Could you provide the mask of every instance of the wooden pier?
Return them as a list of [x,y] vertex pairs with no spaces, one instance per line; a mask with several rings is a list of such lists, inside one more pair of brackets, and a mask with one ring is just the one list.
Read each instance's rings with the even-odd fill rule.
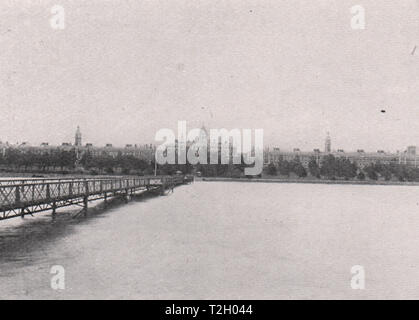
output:
[[143,190],[151,190],[164,194],[165,190],[173,190],[174,187],[193,181],[193,177],[181,175],[175,176],[123,177],[111,177],[61,178],[57,179],[49,178],[42,178],[14,179],[0,180],[0,220],[10,219],[16,217],[22,217],[44,211],[51,210],[54,217],[58,208],[75,205],[82,206],[85,214],[87,211],[89,201],[93,201],[102,199],[106,201],[109,198],[118,196],[128,198]]

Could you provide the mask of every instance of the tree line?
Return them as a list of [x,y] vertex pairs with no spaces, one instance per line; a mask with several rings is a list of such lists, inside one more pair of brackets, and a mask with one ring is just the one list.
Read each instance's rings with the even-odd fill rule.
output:
[[[57,149],[47,153],[38,153],[10,148],[0,154],[0,164],[3,170],[38,172],[52,172],[71,173],[81,169],[83,173],[98,174],[125,174],[148,175],[154,174],[154,170],[157,169],[157,174],[170,175],[180,172],[187,174],[199,172],[204,177],[231,177],[235,178],[244,177],[244,170],[247,165],[227,164],[200,164],[194,165],[188,164],[176,165],[168,164],[155,166],[154,161],[136,158],[132,155],[126,155],[119,152],[115,157],[105,152],[99,155],[88,152],[78,155],[76,149],[67,150]],[[419,181],[419,168],[396,163],[387,164],[378,162],[363,167],[345,158],[326,155],[319,164],[314,157],[309,162],[307,168],[302,164],[298,156],[290,161],[282,159],[278,162],[268,164],[264,169],[264,175],[289,177],[293,175],[302,178],[309,176],[321,179],[339,179],[378,180]]]
[[42,153],[32,152],[32,151],[9,148],[0,154],[0,163],[2,171],[17,171],[46,173],[50,172],[61,173],[72,173],[80,171],[86,174],[125,174],[148,175],[154,174],[155,169],[158,175],[172,175],[181,172],[184,174],[189,174],[195,172],[200,172],[202,176],[213,177],[219,176],[230,177],[240,177],[244,175],[245,165],[221,164],[201,164],[193,165],[189,163],[185,164],[175,164],[155,165],[154,159],[150,160],[140,159],[131,155],[127,155],[120,152],[115,156],[105,152],[97,154],[87,151],[79,155],[75,148],[69,150],[57,149]]
[[86,152],[78,156],[76,149],[66,150],[59,149],[46,153],[39,153],[28,151],[23,151],[18,149],[8,148],[5,152],[0,154],[0,164],[4,170],[23,171],[54,172],[69,173],[78,170],[83,170],[87,173],[96,174],[111,174],[117,172],[127,174],[135,170],[137,174],[143,173],[150,174],[153,172],[151,163],[145,160],[137,158],[131,155],[124,155],[120,153],[115,157],[105,153],[98,155],[94,155],[90,152]]
[[298,157],[290,161],[282,160],[275,164],[271,163],[265,168],[265,173],[274,176],[279,175],[289,177],[292,173],[301,178],[305,177],[309,175],[319,179],[328,179],[332,180],[339,179],[378,180],[380,179],[388,181],[392,180],[405,181],[419,181],[419,168],[415,168],[410,166],[396,163],[380,163],[382,162],[371,163],[364,167],[359,166],[356,162],[352,162],[348,159],[331,155],[327,155],[322,159],[320,166],[314,157],[310,159],[307,170],[303,165]]
[[74,151],[59,150],[49,153],[38,154],[38,153],[22,151],[18,149],[9,148],[5,150],[5,152],[0,154],[0,164],[4,167],[16,170],[26,170],[33,169],[34,166],[38,167],[42,172],[52,168],[57,168],[62,170],[74,168],[76,160],[76,152]]

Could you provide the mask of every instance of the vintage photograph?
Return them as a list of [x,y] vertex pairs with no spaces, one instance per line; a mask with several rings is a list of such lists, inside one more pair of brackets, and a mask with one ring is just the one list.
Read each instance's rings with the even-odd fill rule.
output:
[[[419,299],[419,0],[353,0],[1,0],[0,11],[0,300],[337,300]],[[168,304],[163,314],[193,317],[221,314],[252,315],[253,305],[191,307]]]

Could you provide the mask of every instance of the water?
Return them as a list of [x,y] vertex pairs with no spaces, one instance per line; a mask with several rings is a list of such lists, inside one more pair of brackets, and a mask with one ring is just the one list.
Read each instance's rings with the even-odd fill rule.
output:
[[[60,209],[58,218],[53,222],[49,213],[23,220],[0,221],[0,299],[47,299],[259,299],[324,298],[328,299],[419,298],[419,187],[390,186],[280,184],[212,182],[197,182],[192,185],[178,187],[170,196],[142,198],[125,205],[116,203],[107,209],[98,208],[91,211],[88,218],[72,219],[70,209]],[[366,290],[353,290],[350,285],[352,265],[363,265],[366,273]],[[65,290],[58,291],[51,289],[51,268],[54,264],[65,267]]]

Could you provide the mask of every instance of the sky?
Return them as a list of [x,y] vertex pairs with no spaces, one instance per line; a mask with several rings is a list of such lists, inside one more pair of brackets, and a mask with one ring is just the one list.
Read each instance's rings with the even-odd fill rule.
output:
[[[110,143],[116,145],[154,143],[157,130],[165,128],[176,130],[178,121],[186,119],[189,130],[196,127],[264,129],[264,144],[284,149],[298,148],[305,150],[324,147],[325,133],[330,132],[333,149],[402,150],[409,145],[419,145],[419,1],[320,0],[314,1],[222,0],[83,1],[79,0],[29,1],[2,0],[0,6],[0,140],[13,143],[26,141],[34,145],[47,141],[51,144],[73,141],[76,127],[81,126],[83,141],[99,145]],[[366,26],[364,30],[352,30],[350,8],[361,4],[365,9]],[[65,9],[65,28],[60,31],[50,26],[51,8],[58,4]]]

